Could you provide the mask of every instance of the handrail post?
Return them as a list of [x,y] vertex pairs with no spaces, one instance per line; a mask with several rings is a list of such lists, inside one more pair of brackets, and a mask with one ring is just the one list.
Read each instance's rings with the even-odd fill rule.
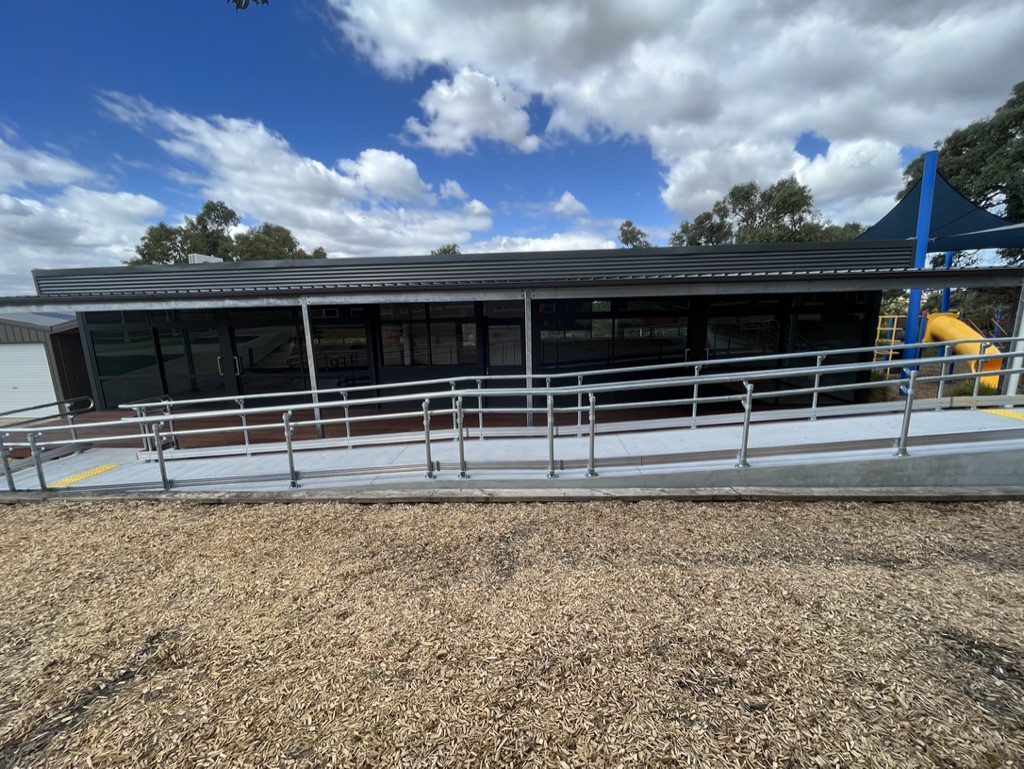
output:
[[595,469],[595,444],[596,422],[596,399],[594,393],[589,393],[589,438],[588,465],[586,477],[591,478],[596,477],[598,474]]
[[434,467],[431,454],[430,433],[430,422],[429,399],[423,400],[423,417],[424,439],[425,454],[427,470],[426,478],[431,479],[435,478]]
[[[150,439],[151,441],[151,435],[144,422],[140,421],[139,424],[140,435],[142,436],[143,444],[143,450],[147,451],[151,450]],[[147,415],[147,411],[146,407],[133,407],[137,418],[141,420]]]
[[[452,396],[452,410],[453,432],[458,430],[458,421],[456,411],[456,398],[454,394]],[[456,391],[456,382],[451,379],[450,386],[453,393]],[[454,435],[452,439],[457,439]]]
[[[71,406],[71,401],[65,401],[63,404],[64,415],[70,430],[71,440],[77,442],[78,438],[77,427],[75,423],[75,415],[72,411]],[[76,448],[76,453],[80,452],[81,448]]]
[[457,417],[457,432],[459,459],[459,477],[464,479],[468,478],[465,454],[464,420],[463,401],[463,397],[460,395],[457,399],[456,409]]
[[244,398],[240,397],[235,399],[235,400],[239,407],[241,423],[243,430],[243,438],[246,456],[250,455],[250,439],[247,422],[247,416],[244,407]]
[[177,437],[175,431],[173,413],[173,401],[165,400],[164,412],[168,417],[168,423],[171,433],[172,447],[176,449],[180,448],[179,446]]
[[14,480],[8,457],[8,450],[5,445],[5,441],[11,437],[10,434],[0,434],[0,462],[2,465],[9,491],[16,491]]
[[696,365],[694,371],[695,380],[693,386],[691,424],[691,429],[696,429],[697,425],[698,407],[698,390],[699,386],[697,380],[702,369],[702,365]]
[[282,418],[289,470],[289,484],[291,488],[298,488],[298,474],[295,469],[292,438],[294,429],[291,422],[292,411],[289,410],[283,414]]
[[814,387],[812,395],[812,399],[810,421],[815,421],[817,417],[817,410],[821,377],[820,369],[825,359],[826,355],[817,355],[816,362],[817,369],[814,379]]
[[29,433],[30,450],[33,457],[40,486],[40,490],[44,491],[48,490],[44,474],[42,458],[39,450],[37,446],[37,440],[42,437],[42,433]]
[[[973,389],[971,410],[976,410],[982,376],[984,370],[981,358],[974,363],[975,369],[975,377]],[[979,345],[979,351],[981,351],[984,345]]]
[[900,435],[897,445],[896,457],[904,457],[908,456],[907,446],[911,416],[915,394],[917,371],[911,371],[909,377],[907,388],[906,400]]
[[750,467],[747,458],[749,433],[752,408],[752,396],[754,388],[753,383],[745,382],[746,393],[744,403],[744,415],[741,438],[741,445],[737,460],[736,467],[743,468]]
[[352,447],[352,441],[350,417],[350,408],[347,404],[348,400],[347,392],[343,391],[341,395],[343,402],[345,402],[344,409],[345,423],[347,446],[350,450]]
[[478,423],[479,433],[478,439],[482,441],[484,438],[484,406],[482,398],[482,394],[483,388],[482,379],[476,378],[477,392]]
[[[946,359],[949,355],[950,345],[944,345],[942,355],[943,361],[940,367],[940,377],[937,389],[936,400],[942,400],[944,390],[946,377],[951,375],[955,364],[950,364]],[[938,403],[935,409],[937,411],[941,410],[941,403]]]
[[[583,410],[582,401],[582,390],[578,390],[577,395],[577,437],[582,436],[582,414]],[[577,378],[577,384],[580,389],[583,383],[583,376],[579,375]]]
[[161,434],[161,430],[164,424],[163,421],[152,425],[153,436],[157,457],[162,488],[165,491],[169,490],[171,485],[167,475],[163,451],[163,446]]
[[547,398],[547,430],[548,452],[548,467],[547,478],[556,478],[554,451],[554,396],[548,393]]

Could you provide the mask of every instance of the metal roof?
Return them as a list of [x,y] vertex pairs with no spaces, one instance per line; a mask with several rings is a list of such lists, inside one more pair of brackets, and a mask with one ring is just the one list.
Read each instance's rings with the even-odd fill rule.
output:
[[0,324],[8,324],[42,330],[49,332],[62,331],[68,328],[73,328],[77,326],[77,321],[74,314],[69,312],[52,312],[6,311],[0,313]]
[[906,269],[912,266],[913,246],[905,242],[808,243],[689,248],[668,248],[481,254],[438,256],[358,258],[32,271],[39,298],[107,297],[112,298],[213,295],[224,296],[280,295],[284,293],[335,293],[437,289],[535,288],[556,286],[619,285],[710,280],[749,277],[813,276]]

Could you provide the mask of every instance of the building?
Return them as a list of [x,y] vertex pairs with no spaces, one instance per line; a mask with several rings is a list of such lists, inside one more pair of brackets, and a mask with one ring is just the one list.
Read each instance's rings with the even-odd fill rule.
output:
[[0,308],[77,312],[91,386],[99,409],[163,395],[175,398],[226,396],[489,374],[543,375],[550,372],[865,346],[873,344],[882,290],[912,287],[1019,285],[1024,269],[914,270],[912,240],[863,242],[372,258],[33,271],[38,296],[0,299]]
[[[89,395],[91,389],[76,317],[70,312],[8,312],[0,312],[0,413],[27,408],[31,406]],[[35,411],[11,417],[17,419],[39,415]]]

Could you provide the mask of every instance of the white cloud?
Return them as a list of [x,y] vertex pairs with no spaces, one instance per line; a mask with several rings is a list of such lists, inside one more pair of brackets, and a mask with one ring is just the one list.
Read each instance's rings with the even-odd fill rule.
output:
[[110,115],[148,135],[155,135],[158,144],[173,157],[190,165],[178,177],[197,187],[205,198],[223,200],[247,220],[270,221],[290,228],[306,251],[322,245],[332,256],[423,254],[445,242],[468,242],[475,233],[488,230],[492,223],[489,208],[478,200],[462,200],[450,194],[441,205],[410,159],[396,152],[371,148],[361,152],[357,158],[339,160],[334,167],[295,152],[284,138],[256,120],[216,116],[204,118],[154,106],[147,100],[109,92],[100,99]]
[[17,149],[0,138],[0,190],[23,188],[28,185],[49,186],[57,186],[89,180],[94,175],[88,169],[72,161],[33,148]]
[[826,153],[811,160],[801,157],[792,169],[800,182],[807,185],[814,191],[816,202],[828,218],[874,223],[896,204],[891,194],[871,196],[867,191],[898,189],[902,182],[900,148],[891,142],[864,139],[833,142]]
[[31,269],[90,267],[118,264],[134,256],[134,248],[147,223],[164,213],[164,206],[147,196],[123,192],[104,192],[70,186],[54,196],[46,198],[0,194],[0,293],[13,295],[34,293],[29,273]]
[[443,154],[472,152],[478,139],[502,142],[527,153],[535,152],[540,146],[540,139],[530,133],[530,120],[526,108],[529,98],[515,89],[500,84],[493,78],[464,67],[457,72],[452,79],[435,81],[419,102],[426,118],[426,124],[410,117],[406,122],[405,130],[417,143]]
[[559,199],[552,206],[552,211],[557,215],[565,217],[577,217],[587,215],[587,207],[582,203],[569,191],[565,191]]
[[[678,214],[693,215],[737,184],[752,179],[767,185],[795,171],[801,160],[793,148],[799,135],[811,130],[839,145],[828,175],[810,167],[800,169],[819,196],[850,208],[838,218],[875,208],[872,199],[892,198],[899,186],[900,162],[892,147],[928,146],[951,131],[989,113],[1005,100],[1024,67],[1024,4],[992,4],[983,0],[913,0],[909,2],[820,0],[761,4],[755,11],[743,0],[701,0],[683,7],[672,0],[648,0],[640,11],[631,0],[468,3],[463,0],[330,0],[346,39],[384,73],[400,78],[436,66],[455,74],[448,88],[464,73],[490,78],[526,98],[538,98],[552,110],[546,133],[595,140],[618,137],[646,142],[665,172],[664,203]],[[471,145],[477,123],[472,114],[452,111],[422,127],[425,136],[454,152]],[[837,171],[841,154],[860,141],[869,142],[872,161],[847,175]],[[857,154],[845,154],[841,160],[857,162]]]
[[342,172],[356,179],[370,197],[406,202],[422,203],[431,201],[430,187],[420,178],[417,167],[411,160],[396,152],[376,149],[368,149],[361,152],[357,160],[339,160],[338,167]]
[[456,180],[446,179],[442,184],[440,188],[440,194],[443,199],[449,199],[466,200],[468,195]]
[[506,236],[502,235],[471,244],[467,252],[485,253],[490,252],[525,252],[575,250],[608,249],[617,247],[617,243],[599,234],[581,231],[557,233],[544,237]]

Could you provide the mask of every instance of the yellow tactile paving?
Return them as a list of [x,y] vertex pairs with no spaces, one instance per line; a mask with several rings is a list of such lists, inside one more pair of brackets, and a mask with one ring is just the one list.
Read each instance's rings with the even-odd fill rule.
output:
[[1001,416],[1012,419],[1024,420],[1024,409],[1019,410],[997,409],[986,409],[985,413]]
[[67,477],[49,485],[56,488],[68,487],[87,479],[111,471],[121,466],[113,463],[108,465],[104,465]]

